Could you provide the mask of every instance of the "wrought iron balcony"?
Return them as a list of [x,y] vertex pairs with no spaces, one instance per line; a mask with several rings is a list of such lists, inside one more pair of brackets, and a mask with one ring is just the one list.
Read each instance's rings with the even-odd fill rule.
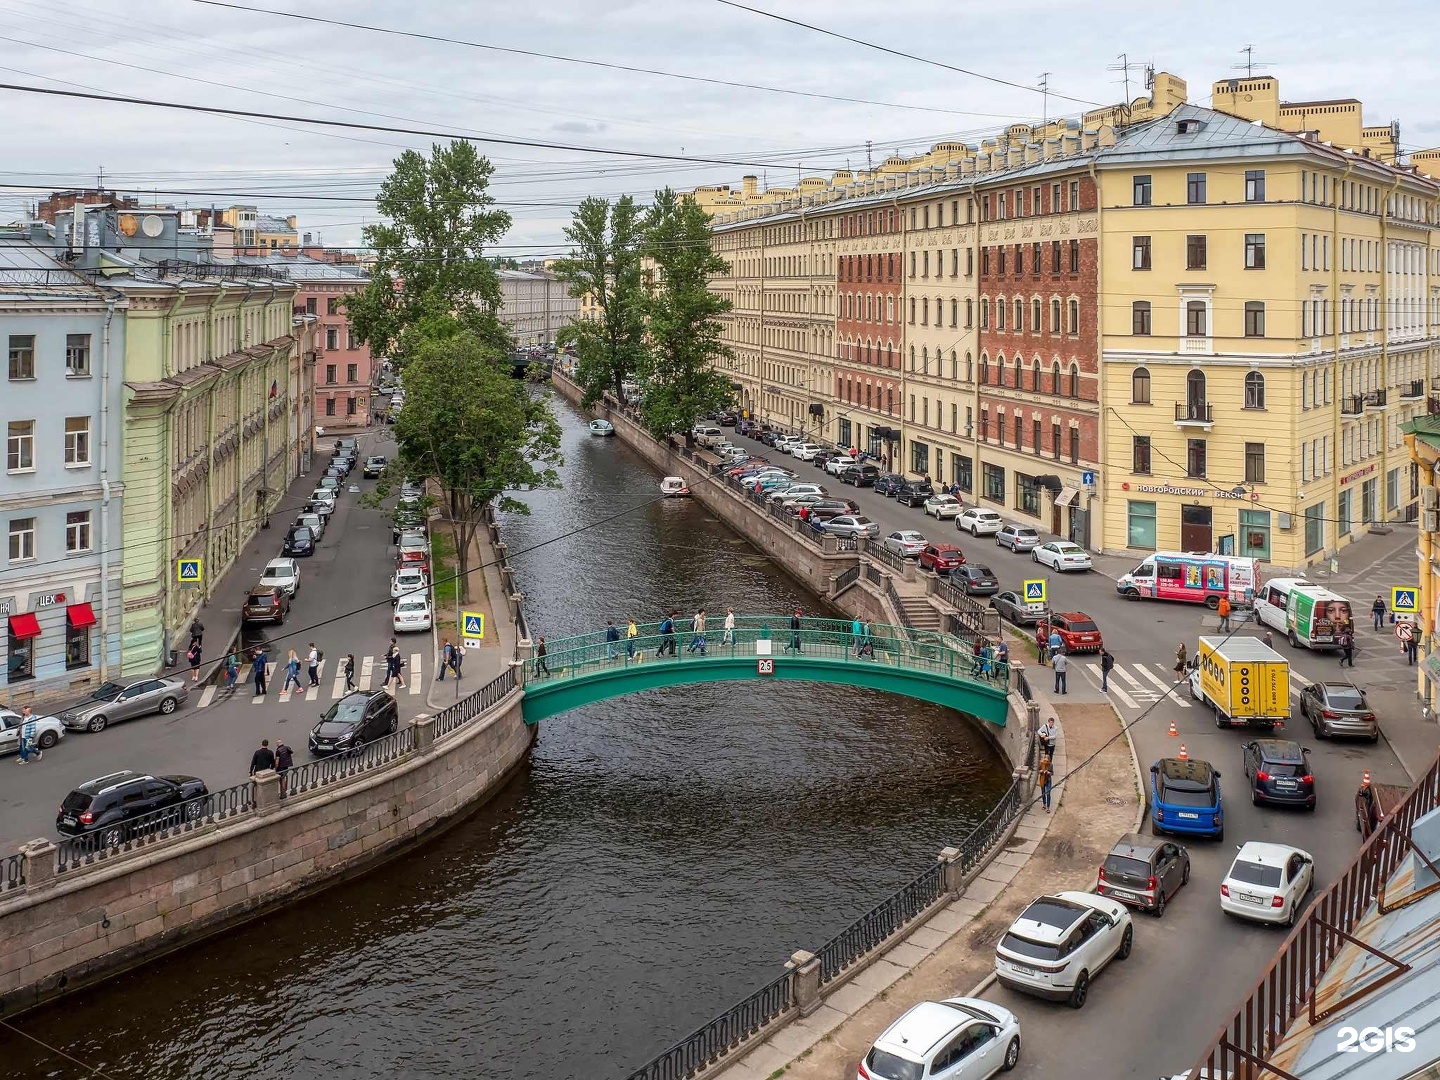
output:
[[1387,404],[1387,392],[1384,388],[1366,393],[1364,403],[1367,409],[1383,410]]
[[1210,403],[1203,401],[1188,401],[1184,402],[1175,402],[1175,424],[1180,427],[1193,426],[1209,427],[1213,425],[1213,407]]
[[1363,412],[1364,404],[1363,398],[1359,395],[1349,395],[1340,398],[1340,410],[1342,415],[1351,416],[1359,415]]
[[1412,380],[1401,390],[1400,397],[1403,399],[1417,399],[1425,396],[1424,385],[1424,380]]

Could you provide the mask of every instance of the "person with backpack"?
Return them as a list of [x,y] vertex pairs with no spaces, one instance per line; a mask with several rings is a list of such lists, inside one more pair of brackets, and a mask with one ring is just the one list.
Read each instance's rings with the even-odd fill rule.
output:
[[672,657],[676,655],[674,611],[666,615],[659,628],[662,640],[656,654],[657,658],[666,655],[667,649]]
[[282,799],[287,795],[286,777],[293,764],[293,751],[282,739],[277,741],[274,751],[275,762],[274,766],[279,778],[279,795]]
[[239,668],[238,663],[238,658],[232,650],[226,657],[224,662],[226,673],[226,681],[224,687],[227,690],[234,690],[237,684]]
[[189,629],[189,633],[191,645],[203,645],[203,639],[204,627],[198,618],[192,620]]
[[547,654],[547,648],[545,636],[540,635],[535,646],[535,651],[536,671],[537,675],[541,673],[548,677],[551,673],[546,660]]
[[1111,653],[1106,648],[1102,647],[1101,658],[1102,686],[1102,692],[1108,693],[1108,679],[1115,663],[1115,659]]
[[444,681],[446,671],[451,665],[453,657],[453,647],[448,638],[444,638],[440,653],[437,678],[437,681]]
[[310,688],[319,687],[319,664],[324,655],[319,651],[314,642],[310,642],[307,656],[307,670]]

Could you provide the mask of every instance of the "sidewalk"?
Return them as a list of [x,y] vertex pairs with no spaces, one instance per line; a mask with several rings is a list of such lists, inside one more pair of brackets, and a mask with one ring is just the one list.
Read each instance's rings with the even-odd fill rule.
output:
[[[490,542],[488,527],[482,525],[477,531],[471,554],[472,597],[466,609],[482,611],[485,615],[485,637],[479,646],[468,646],[458,681],[451,675],[442,680],[433,680],[426,696],[426,704],[433,711],[437,711],[474,692],[501,674],[509,665],[515,650],[515,628],[509,616],[509,605],[498,564],[498,555]],[[438,666],[439,642],[432,641]]]

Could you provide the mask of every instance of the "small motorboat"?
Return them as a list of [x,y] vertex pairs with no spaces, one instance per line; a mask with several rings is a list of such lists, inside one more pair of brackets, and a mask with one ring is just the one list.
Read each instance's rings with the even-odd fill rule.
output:
[[607,420],[598,418],[590,422],[589,428],[592,435],[603,436],[611,436],[615,434],[615,429],[612,423]]
[[676,476],[667,476],[661,481],[660,490],[663,496],[672,498],[689,496],[691,492],[683,478]]

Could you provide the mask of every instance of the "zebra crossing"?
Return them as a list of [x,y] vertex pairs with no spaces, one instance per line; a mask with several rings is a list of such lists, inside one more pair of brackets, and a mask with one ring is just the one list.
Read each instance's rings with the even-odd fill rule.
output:
[[[1117,662],[1110,672],[1109,694],[1129,709],[1142,710],[1166,697],[1178,707],[1188,709],[1197,704],[1192,700],[1188,680],[1175,681],[1173,669],[1160,662],[1149,664],[1133,663],[1128,665]],[[1077,665],[1097,690],[1102,686],[1102,674],[1099,662]],[[1310,682],[1291,669],[1289,690],[1291,699],[1298,703],[1301,689]]]
[[[285,670],[274,663],[267,664],[266,695],[255,695],[252,675],[248,666],[243,666],[235,688],[213,684],[206,685],[194,707],[200,709],[247,696],[252,705],[262,705],[269,701],[284,704],[301,701],[338,700],[346,694],[343,664],[327,656],[317,666],[320,685],[312,687],[308,683],[308,671],[302,663],[301,686],[282,689],[283,675],[277,676],[277,670]],[[409,655],[403,673],[405,687],[399,687],[394,681],[384,688],[393,696],[406,695],[420,697],[424,683],[423,654],[417,652]],[[367,656],[358,658],[354,679],[357,690],[366,691],[380,688],[384,670],[384,657]]]

